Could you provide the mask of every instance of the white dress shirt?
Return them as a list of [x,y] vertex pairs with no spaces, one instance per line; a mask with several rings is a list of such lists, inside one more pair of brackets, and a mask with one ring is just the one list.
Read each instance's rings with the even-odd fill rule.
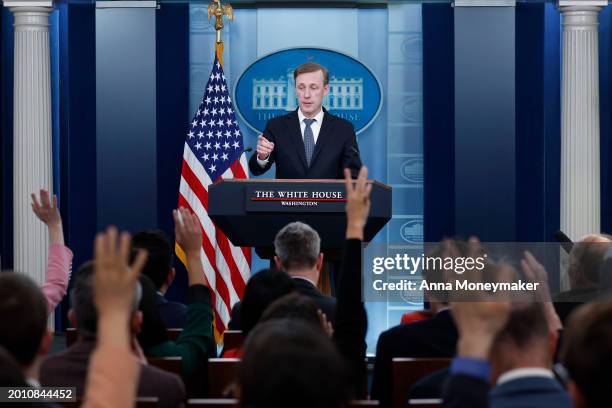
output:
[[[312,118],[312,119],[316,120],[310,126],[313,133],[314,141],[316,145],[321,128],[322,123],[324,115],[323,109],[321,109],[319,113]],[[303,120],[307,117],[302,113],[301,109],[298,109],[298,116],[302,138],[304,138],[304,133],[306,125]],[[266,166],[269,160],[269,156],[264,160],[262,160],[257,157],[257,162],[261,168]]]
[[531,368],[522,368],[510,370],[503,374],[498,378],[497,385],[498,385],[521,378],[530,377],[538,377],[554,379],[554,374],[551,370],[537,367]]

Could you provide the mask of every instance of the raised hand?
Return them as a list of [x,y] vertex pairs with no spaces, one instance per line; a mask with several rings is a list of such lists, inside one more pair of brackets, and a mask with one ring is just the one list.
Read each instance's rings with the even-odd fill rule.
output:
[[191,213],[188,209],[183,208],[173,210],[173,216],[175,224],[175,232],[176,240],[185,253],[187,260],[187,266],[189,285],[201,284],[208,286],[208,282],[204,273],[201,257],[202,243],[202,232],[199,221],[196,215]]
[[35,193],[31,194],[32,201],[31,206],[36,217],[46,224],[48,228],[50,244],[57,244],[64,245],[64,241],[61,216],[57,204],[57,196],[53,195],[52,201],[48,191],[42,188],[39,193],[40,195],[40,200]]
[[258,159],[263,160],[267,159],[274,149],[274,143],[267,140],[263,135],[259,135],[256,148],[257,154]]
[[131,314],[136,284],[139,275],[146,262],[147,252],[140,249],[131,266],[129,262],[131,243],[131,236],[125,232],[119,237],[116,227],[109,227],[106,231],[97,234],[94,245],[94,275],[93,279],[94,301],[98,315],[98,342],[106,344],[129,349],[130,343],[129,321]]
[[372,185],[367,183],[368,173],[367,167],[363,166],[360,170],[356,182],[354,183],[349,169],[344,169],[346,194],[347,198],[346,210],[347,216],[347,239],[354,238],[363,240],[363,230],[366,224],[370,208],[370,196]]

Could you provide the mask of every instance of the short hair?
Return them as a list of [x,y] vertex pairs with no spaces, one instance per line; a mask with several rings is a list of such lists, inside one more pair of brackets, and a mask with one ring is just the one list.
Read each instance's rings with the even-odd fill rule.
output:
[[323,81],[324,85],[328,85],[329,81],[329,72],[326,68],[319,64],[314,62],[307,62],[302,64],[295,69],[293,74],[296,81],[299,75],[306,73],[321,71],[323,76]]
[[264,269],[254,274],[249,280],[246,285],[241,308],[241,328],[245,337],[259,321],[263,313],[270,304],[285,295],[295,290],[295,284],[292,279],[286,273],[273,269]]
[[588,407],[597,407],[612,406],[612,395],[609,391],[609,386],[612,382],[612,372],[610,368],[612,364],[612,301],[589,303],[581,306],[570,315],[564,335],[564,340],[561,355],[561,359],[571,378],[576,384],[584,398]]
[[301,222],[293,222],[282,228],[277,234],[274,241],[275,252],[284,268],[288,271],[292,269],[305,268],[311,268],[315,266],[320,252],[320,239],[319,235],[313,228],[306,224]]
[[[598,236],[590,236],[584,241],[575,243],[570,253],[569,262],[568,273],[572,287],[572,289],[583,288],[597,288],[600,284],[600,270],[605,252],[612,246],[611,242],[600,242],[592,240]],[[609,236],[600,236],[607,239]]]
[[[93,277],[94,273],[94,261],[88,261],[81,265],[77,271],[74,282],[74,286],[71,292],[71,298],[72,308],[76,317],[78,329],[81,334],[87,336],[95,336],[97,329],[97,311],[94,302]],[[139,282],[136,285],[132,308],[132,314],[137,311],[141,296],[142,290]]]
[[142,313],[142,324],[137,337],[139,343],[144,350],[157,345],[168,340],[167,333],[167,329],[159,312],[157,301],[156,287],[148,276],[142,275],[138,278],[141,286],[142,293],[139,305],[139,309]]
[[547,344],[549,332],[546,316],[543,308],[543,304],[538,301],[533,303],[515,303],[509,315],[507,322],[500,332],[496,336],[495,343],[511,342],[520,350],[525,350],[529,347],[537,342],[542,342]]
[[260,323],[271,320],[278,319],[283,319],[299,320],[311,324],[316,327],[322,328],[318,312],[319,310],[315,302],[309,297],[294,292],[281,297],[270,304],[264,312],[260,320]]
[[141,274],[148,276],[159,290],[166,281],[173,262],[173,256],[172,247],[168,238],[162,230],[146,230],[138,233],[132,238],[132,247],[135,249],[146,249],[148,254],[147,260]]
[[331,341],[322,330],[318,330],[305,322],[286,319],[279,319],[260,323],[246,339],[244,352],[238,374],[241,390],[241,406],[253,408],[279,408],[283,407],[302,408],[334,408],[345,406],[350,394],[345,363]]
[[47,318],[47,301],[36,283],[31,279],[24,275],[12,272],[0,273],[0,345],[6,348],[9,353],[14,357],[21,366],[28,367],[34,360],[40,347],[40,343],[46,330]]

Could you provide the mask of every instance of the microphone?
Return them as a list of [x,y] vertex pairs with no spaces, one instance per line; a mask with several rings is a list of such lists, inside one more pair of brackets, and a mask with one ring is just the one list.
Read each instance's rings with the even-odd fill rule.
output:
[[554,235],[555,240],[560,243],[565,252],[569,254],[574,244],[572,240],[563,232],[559,229]]
[[245,153],[252,152],[253,150],[253,148],[252,147],[248,147],[244,149],[243,152]]
[[[358,175],[359,169],[363,164],[362,160],[361,159],[359,150],[352,145],[347,149],[352,153],[352,158],[351,156],[349,160],[345,167],[349,167],[351,171],[351,176],[355,179]],[[351,168],[350,164],[354,161],[352,160],[355,156],[357,160],[357,169]]]

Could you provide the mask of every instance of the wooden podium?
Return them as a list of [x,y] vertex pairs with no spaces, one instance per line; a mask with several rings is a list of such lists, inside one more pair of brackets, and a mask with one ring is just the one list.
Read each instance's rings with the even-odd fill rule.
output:
[[[324,180],[242,179],[240,180],[221,180],[209,187],[208,214],[217,226],[221,228],[234,245],[255,247],[258,255],[263,258],[271,259],[274,253],[273,246],[274,237],[281,228],[291,222],[302,221],[315,229],[321,237],[321,249],[326,255],[326,259],[337,259],[337,255],[344,246],[346,223],[345,209],[346,199],[344,180]],[[392,217],[392,187],[376,181],[368,180],[372,185],[370,214],[364,232],[364,242],[370,242]]]

